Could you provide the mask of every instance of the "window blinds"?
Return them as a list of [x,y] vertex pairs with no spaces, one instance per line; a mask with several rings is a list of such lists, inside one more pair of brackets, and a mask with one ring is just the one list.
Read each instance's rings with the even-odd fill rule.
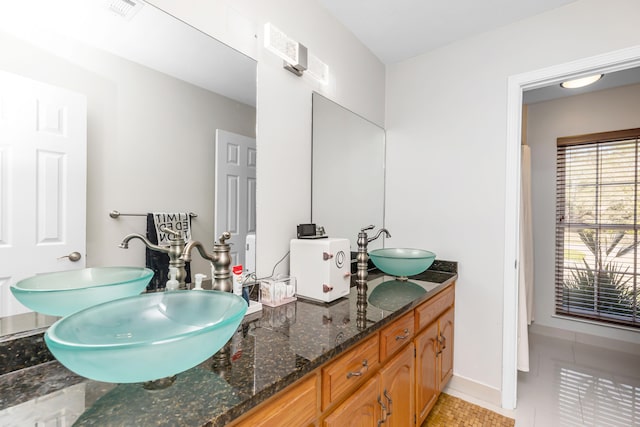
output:
[[640,328],[638,268],[638,199],[639,161],[638,157],[640,128],[622,131],[579,136],[558,139],[557,153],[556,232],[555,310],[557,314],[625,325]]

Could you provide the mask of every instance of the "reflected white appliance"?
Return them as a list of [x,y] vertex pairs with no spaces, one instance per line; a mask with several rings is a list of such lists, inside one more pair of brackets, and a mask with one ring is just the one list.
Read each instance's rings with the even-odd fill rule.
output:
[[290,275],[295,277],[297,286],[297,295],[322,302],[330,302],[349,294],[350,286],[350,243],[348,239],[342,238],[327,238],[323,239],[293,239],[290,243]]
[[245,274],[252,273],[256,272],[256,237],[255,233],[250,233],[246,235],[245,258],[245,269],[244,267]]

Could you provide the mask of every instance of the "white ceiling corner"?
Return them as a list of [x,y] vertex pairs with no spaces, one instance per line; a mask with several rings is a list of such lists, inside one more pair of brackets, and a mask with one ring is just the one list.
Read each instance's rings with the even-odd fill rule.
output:
[[479,34],[576,1],[575,0],[386,0],[318,0],[327,9],[385,64],[399,62],[456,41]]

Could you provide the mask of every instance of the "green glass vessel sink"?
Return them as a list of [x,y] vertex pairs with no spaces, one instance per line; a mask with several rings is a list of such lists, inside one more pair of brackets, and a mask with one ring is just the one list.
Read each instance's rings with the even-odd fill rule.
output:
[[138,267],[96,267],[42,274],[19,281],[11,286],[11,291],[18,301],[33,311],[54,316],[65,316],[91,306],[116,299],[139,294],[144,290],[154,274],[150,269]]
[[427,290],[415,283],[409,281],[393,280],[389,280],[380,284],[373,288],[368,297],[368,302],[372,305],[383,310],[390,311],[395,311],[409,304],[426,294]]
[[88,308],[59,320],[50,327],[45,335],[45,341],[49,349],[58,361],[70,370],[82,376],[99,381],[115,383],[130,383],[150,381],[174,375],[196,366],[218,351],[232,336],[243,318],[247,308],[246,300],[234,294],[220,291],[194,290],[150,293],[119,299]]
[[436,257],[435,253],[428,251],[419,249],[397,248],[385,248],[383,249],[377,249],[369,251],[369,257],[375,266],[384,273],[401,278],[404,278],[421,273],[430,267]]

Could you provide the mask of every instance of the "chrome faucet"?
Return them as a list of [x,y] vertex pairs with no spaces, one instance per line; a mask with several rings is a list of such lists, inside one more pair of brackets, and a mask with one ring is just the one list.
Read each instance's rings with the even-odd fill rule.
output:
[[375,229],[375,225],[369,225],[369,226],[362,228],[358,234],[358,238],[357,242],[358,246],[358,251],[356,257],[357,265],[356,284],[359,296],[360,295],[366,296],[368,271],[368,262],[369,258],[368,253],[368,243],[373,241],[380,237],[383,232],[388,239],[392,236],[386,228],[381,228],[374,237],[368,238],[367,231]]
[[151,250],[168,254],[169,258],[169,267],[177,267],[177,274],[176,279],[182,288],[185,284],[187,275],[185,266],[185,262],[181,257],[185,247],[185,241],[182,235],[182,233],[163,226],[160,230],[172,235],[175,239],[171,239],[169,246],[162,246],[151,243],[147,238],[140,234],[136,233],[132,233],[126,236],[119,245],[119,248],[128,249],[129,242],[133,239],[139,239]]
[[214,243],[212,253],[207,252],[201,242],[197,241],[192,241],[187,244],[182,252],[181,257],[184,262],[190,262],[192,258],[191,253],[195,247],[203,258],[209,260],[213,265],[213,272],[212,285],[213,289],[228,292],[232,292],[232,285],[230,265],[231,265],[230,246],[226,241],[231,238],[231,232],[224,232],[218,239],[218,243]]

